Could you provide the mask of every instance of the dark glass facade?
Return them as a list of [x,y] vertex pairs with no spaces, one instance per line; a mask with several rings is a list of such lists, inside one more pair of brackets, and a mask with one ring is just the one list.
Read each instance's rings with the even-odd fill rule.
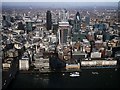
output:
[[47,11],[46,16],[46,26],[47,30],[51,30],[52,26],[52,19],[51,12],[49,11]]

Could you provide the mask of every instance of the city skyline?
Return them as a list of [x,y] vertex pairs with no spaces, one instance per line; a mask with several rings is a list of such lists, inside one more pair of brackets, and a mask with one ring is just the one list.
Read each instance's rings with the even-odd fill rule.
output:
[[5,90],[13,89],[18,88],[53,88],[117,88],[119,87],[120,65],[120,22],[119,18],[120,18],[119,6],[120,2],[109,2],[112,0],[109,0],[102,2],[99,0],[92,2],[94,0],[85,0],[84,2],[77,0],[73,1],[71,0],[67,0],[63,2],[63,0],[59,1],[55,0],[50,1],[50,0],[39,1],[35,0],[32,2],[33,0],[26,1],[22,0],[14,1],[16,0],[6,0],[1,3],[1,33],[0,31],[1,37],[1,76],[0,85],[1,83],[0,89]]

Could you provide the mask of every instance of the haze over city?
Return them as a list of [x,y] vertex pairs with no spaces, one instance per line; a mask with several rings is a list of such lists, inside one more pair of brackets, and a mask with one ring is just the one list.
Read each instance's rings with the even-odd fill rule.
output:
[[18,1],[14,0],[2,0],[2,2],[118,2],[120,0],[43,0],[45,1],[41,0],[16,0]]

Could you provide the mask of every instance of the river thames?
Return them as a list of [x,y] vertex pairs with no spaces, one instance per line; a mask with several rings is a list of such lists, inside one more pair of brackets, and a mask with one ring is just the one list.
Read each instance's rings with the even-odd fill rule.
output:
[[81,72],[79,77],[71,77],[70,78],[69,73],[52,73],[48,75],[48,74],[41,75],[39,74],[28,74],[20,73],[18,72],[15,79],[12,81],[8,88],[8,89],[25,88],[118,88],[120,84],[120,70],[116,69],[112,69],[108,68],[110,69],[83,69]]

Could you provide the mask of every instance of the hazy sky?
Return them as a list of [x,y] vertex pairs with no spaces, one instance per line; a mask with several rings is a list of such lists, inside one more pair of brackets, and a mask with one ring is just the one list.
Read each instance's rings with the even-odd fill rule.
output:
[[0,1],[5,2],[116,2],[120,1],[120,0],[0,0]]

